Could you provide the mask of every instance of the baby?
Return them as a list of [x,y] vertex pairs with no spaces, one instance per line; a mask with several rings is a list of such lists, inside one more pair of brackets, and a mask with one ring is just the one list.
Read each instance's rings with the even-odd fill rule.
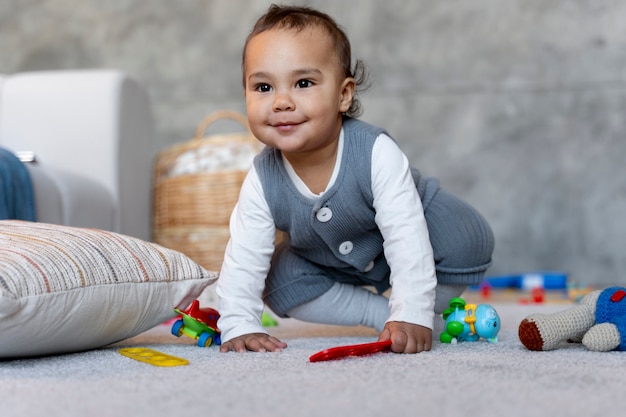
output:
[[[243,53],[243,80],[248,119],[253,134],[267,147],[256,157],[244,183],[230,222],[231,235],[217,287],[221,317],[218,324],[222,332],[221,351],[280,351],[288,345],[267,333],[260,323],[265,304],[280,317],[292,317],[304,321],[340,325],[363,325],[377,329],[380,340],[391,340],[394,353],[415,353],[431,350],[434,313],[443,311],[451,297],[459,296],[468,286],[479,283],[490,264],[494,243],[492,232],[483,217],[471,207],[440,188],[436,179],[422,177],[411,165],[388,132],[357,119],[361,109],[356,94],[366,78],[361,60],[352,65],[350,41],[334,20],[327,15],[311,8],[273,6],[259,19],[247,39]],[[276,245],[276,230],[285,237]],[[388,298],[381,294],[391,288]]]

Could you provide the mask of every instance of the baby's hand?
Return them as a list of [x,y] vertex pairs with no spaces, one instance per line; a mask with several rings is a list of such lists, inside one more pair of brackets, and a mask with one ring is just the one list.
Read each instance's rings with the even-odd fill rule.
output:
[[383,330],[380,334],[378,339],[379,341],[388,340],[392,341],[391,351],[398,353],[417,353],[430,350],[432,345],[432,330],[423,326],[402,322],[388,322]]
[[231,351],[240,352],[252,351],[259,352],[278,352],[287,347],[287,344],[276,338],[263,333],[253,333],[240,336],[223,343],[220,348],[220,352],[227,352]]

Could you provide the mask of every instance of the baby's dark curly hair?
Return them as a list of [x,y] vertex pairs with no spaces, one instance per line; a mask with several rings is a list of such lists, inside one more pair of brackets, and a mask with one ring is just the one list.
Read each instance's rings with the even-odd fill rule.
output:
[[[335,47],[343,73],[347,77],[355,78],[356,90],[350,107],[345,114],[350,117],[359,117],[362,113],[362,106],[357,97],[357,93],[364,90],[368,87],[369,79],[365,65],[362,60],[357,60],[352,68],[351,44],[346,34],[331,16],[309,7],[287,6],[272,4],[264,15],[259,18],[247,38],[243,49],[242,68],[245,73],[245,53],[250,39],[261,33],[275,28],[288,29],[299,31],[311,27],[320,27],[327,31]],[[243,82],[245,89],[245,78]]]

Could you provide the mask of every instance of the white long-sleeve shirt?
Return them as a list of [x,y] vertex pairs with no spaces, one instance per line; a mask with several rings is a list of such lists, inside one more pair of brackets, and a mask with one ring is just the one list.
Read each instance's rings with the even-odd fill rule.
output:
[[[401,321],[420,325],[433,329],[436,278],[433,255],[421,202],[412,177],[408,160],[394,141],[385,134],[380,134],[377,139],[372,150],[372,165],[371,180],[374,199],[373,203],[376,213],[375,220],[384,239],[383,247],[385,256],[391,271],[390,316],[388,321]],[[274,223],[257,171],[252,166],[242,186],[240,196],[231,216],[230,225],[231,238],[225,252],[225,257],[217,287],[220,316],[219,325],[223,342],[248,333],[267,333],[260,323],[264,306],[262,295],[273,252],[276,232]],[[317,195],[311,192],[283,157],[289,176],[301,193],[312,198],[320,197],[323,193]],[[326,189],[333,185],[341,164],[343,148],[343,129],[339,139],[337,158],[333,174]]]

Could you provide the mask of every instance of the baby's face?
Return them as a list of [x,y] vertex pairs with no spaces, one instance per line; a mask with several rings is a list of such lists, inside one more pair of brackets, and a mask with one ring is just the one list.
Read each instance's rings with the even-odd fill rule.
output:
[[245,52],[244,76],[247,113],[252,131],[261,142],[281,150],[283,154],[313,152],[326,148],[338,138],[341,126],[341,113],[348,111],[354,91],[354,79],[342,76],[339,61],[328,34],[319,28],[308,28],[301,31],[276,29],[263,32],[251,38]]

